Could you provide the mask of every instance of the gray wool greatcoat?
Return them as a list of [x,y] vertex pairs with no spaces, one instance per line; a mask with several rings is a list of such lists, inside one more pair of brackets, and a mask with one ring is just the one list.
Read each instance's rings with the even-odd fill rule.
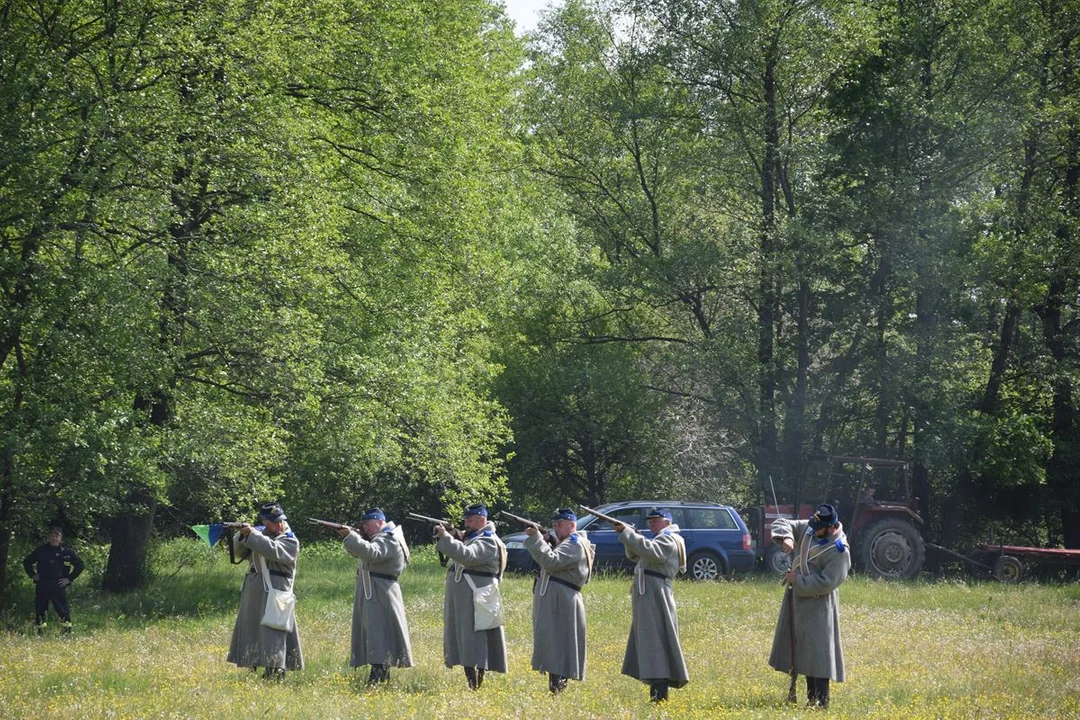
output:
[[524,545],[541,569],[533,590],[533,628],[534,642],[532,665],[534,670],[582,681],[585,676],[586,654],[586,615],[580,588],[590,580],[593,553],[585,532],[573,532],[553,549],[541,534],[527,535]]
[[369,541],[354,531],[343,539],[343,547],[350,555],[359,558],[353,612],[350,663],[352,667],[374,664],[408,667],[413,667],[410,638],[401,591],[397,579],[408,564],[408,549],[400,532],[393,523],[389,523]]
[[797,550],[795,558],[796,575],[792,593],[785,591],[768,664],[779,672],[791,672],[791,640],[788,604],[794,597],[795,637],[795,669],[798,674],[842,682],[845,676],[840,630],[839,597],[838,589],[847,577],[851,564],[850,553],[846,536],[841,527],[821,541],[815,538],[807,520],[791,521],[780,517],[772,524],[773,539],[792,538]]
[[672,688],[681,688],[689,682],[689,676],[681,647],[673,590],[673,580],[685,567],[685,546],[677,525],[669,525],[654,538],[648,539],[630,527],[625,527],[620,535],[627,557],[636,563],[631,588],[632,621],[621,673],[646,682],[667,681]]
[[267,598],[258,557],[265,558],[271,586],[279,590],[293,590],[300,544],[286,524],[283,533],[273,537],[263,534],[260,528],[253,528],[246,539],[236,532],[232,540],[236,557],[249,559],[249,571],[245,574],[242,585],[239,609],[226,661],[248,668],[260,667],[295,670],[303,669],[303,659],[297,624],[294,617],[293,630],[288,632],[269,628],[261,624]]
[[497,582],[505,565],[506,549],[495,533],[495,526],[489,522],[485,528],[469,535],[462,542],[448,536],[439,538],[435,547],[449,559],[446,579],[443,612],[444,628],[443,641],[445,666],[476,667],[503,673],[507,672],[507,660],[504,627],[474,632],[474,610],[472,589],[464,577],[464,572],[484,574],[469,574],[477,588]]

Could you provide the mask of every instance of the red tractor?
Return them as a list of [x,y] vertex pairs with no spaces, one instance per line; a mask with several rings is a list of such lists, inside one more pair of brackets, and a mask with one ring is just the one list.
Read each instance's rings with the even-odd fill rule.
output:
[[[889,579],[913,578],[922,570],[925,556],[925,543],[920,529],[925,523],[917,512],[918,499],[911,496],[907,474],[908,464],[903,461],[847,456],[829,456],[825,460],[828,469],[825,493],[821,496],[836,507],[851,545],[852,557],[856,567],[871,576]],[[772,540],[770,526],[777,517],[808,519],[813,513],[817,504],[800,503],[797,513],[792,504],[768,505],[745,508],[741,511],[753,537],[757,542],[758,552],[766,569],[783,573],[790,564],[790,560]],[[887,488],[890,495],[894,492],[905,500],[882,500],[877,497],[877,490]]]

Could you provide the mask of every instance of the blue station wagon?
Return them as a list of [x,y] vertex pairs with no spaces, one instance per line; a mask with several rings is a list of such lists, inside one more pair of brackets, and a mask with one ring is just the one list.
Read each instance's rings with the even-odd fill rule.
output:
[[[650,537],[645,517],[648,511],[655,506],[671,511],[673,524],[678,525],[686,544],[687,560],[687,576],[696,580],[713,580],[723,575],[752,570],[756,565],[756,555],[749,532],[739,514],[730,506],[700,502],[662,501],[625,501],[598,506],[596,510],[633,526]],[[595,546],[595,563],[597,568],[630,569],[634,565],[626,558],[624,547],[609,523],[585,512],[578,520],[578,529],[587,531],[589,540]],[[523,572],[536,571],[537,565],[523,545],[525,534],[520,532],[501,536],[508,549],[507,569]]]

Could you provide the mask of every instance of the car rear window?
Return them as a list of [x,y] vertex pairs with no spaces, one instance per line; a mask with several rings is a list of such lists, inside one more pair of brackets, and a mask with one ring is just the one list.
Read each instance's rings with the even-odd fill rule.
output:
[[686,508],[684,512],[686,516],[684,527],[688,529],[716,529],[729,530],[738,529],[738,525],[727,509],[699,508]]

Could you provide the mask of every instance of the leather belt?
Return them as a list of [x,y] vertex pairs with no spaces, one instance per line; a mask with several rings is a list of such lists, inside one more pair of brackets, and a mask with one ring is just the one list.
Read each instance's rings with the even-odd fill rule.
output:
[[653,576],[662,579],[671,579],[665,575],[659,572],[654,571],[642,568],[642,572],[646,575]]
[[390,574],[381,573],[369,571],[369,576],[396,582],[398,580],[398,576]]
[[549,576],[550,581],[563,585],[572,589],[575,591],[580,592],[582,587],[567,581],[554,576]]

